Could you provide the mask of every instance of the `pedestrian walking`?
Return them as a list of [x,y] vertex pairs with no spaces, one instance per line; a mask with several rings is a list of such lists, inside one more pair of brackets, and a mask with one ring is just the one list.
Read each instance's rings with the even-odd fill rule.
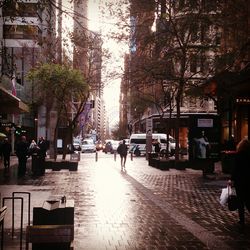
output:
[[37,153],[39,151],[39,147],[35,141],[36,140],[32,140],[29,147],[29,154],[32,155],[35,153]]
[[43,160],[44,161],[46,157],[47,148],[48,150],[46,139],[45,141],[44,137],[40,137],[38,142],[38,146],[40,149],[40,155]]
[[26,171],[27,157],[28,159],[29,153],[29,145],[27,141],[25,136],[22,136],[20,141],[16,144],[16,154],[18,158],[18,176],[21,177],[25,175]]
[[250,179],[250,169],[249,165],[250,159],[250,141],[246,139],[242,139],[239,143],[236,148],[235,163],[232,170],[231,180],[229,184],[230,184],[235,187],[237,198],[238,196],[238,210],[239,218],[240,230],[244,232],[245,220],[245,206],[250,213]]
[[5,137],[4,142],[2,145],[2,152],[4,163],[4,165],[5,171],[9,170],[10,164],[10,156],[12,148],[8,138],[6,138]]
[[202,159],[206,159],[208,157],[209,151],[208,153],[209,146],[209,142],[207,138],[204,134],[204,132],[203,130],[201,136],[198,137],[200,138],[194,138],[195,145],[194,154],[195,158]]
[[118,146],[117,151],[120,156],[121,160],[121,171],[126,170],[125,163],[126,165],[127,152],[128,148],[127,147],[126,142],[124,139],[123,142]]
[[39,148],[40,148],[39,154],[40,164],[39,162],[40,168],[40,174],[43,175],[44,175],[45,171],[45,160],[48,148],[48,146],[47,142],[44,137],[40,137],[38,143]]

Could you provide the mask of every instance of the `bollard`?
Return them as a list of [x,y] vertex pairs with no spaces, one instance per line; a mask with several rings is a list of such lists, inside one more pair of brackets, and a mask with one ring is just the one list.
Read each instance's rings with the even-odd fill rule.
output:
[[131,161],[133,161],[133,152],[131,152]]
[[98,160],[98,152],[96,150],[95,159],[97,163]]
[[114,151],[114,161],[116,161],[116,151]]

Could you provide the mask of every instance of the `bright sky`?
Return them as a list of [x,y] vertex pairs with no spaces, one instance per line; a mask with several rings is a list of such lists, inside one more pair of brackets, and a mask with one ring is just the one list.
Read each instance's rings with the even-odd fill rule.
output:
[[[121,73],[121,70],[118,68],[123,68],[124,64],[123,63],[123,57],[125,49],[123,44],[122,46],[120,42],[119,43],[113,39],[108,39],[107,35],[110,29],[114,30],[116,28],[114,24],[116,21],[112,16],[108,15],[108,19],[101,16],[98,6],[100,0],[89,0],[88,14],[89,22],[89,29],[95,31],[101,31],[103,38],[103,43],[104,41],[103,47],[109,50],[112,54],[112,60],[109,61],[107,68],[109,71],[113,70],[117,73]],[[119,120],[119,103],[120,85],[121,79],[117,79],[111,80],[105,82],[105,72],[103,72],[103,79],[105,87],[104,90],[104,100],[106,105],[107,117],[109,117],[110,126],[115,125]],[[114,1],[112,0],[106,0],[109,1]]]

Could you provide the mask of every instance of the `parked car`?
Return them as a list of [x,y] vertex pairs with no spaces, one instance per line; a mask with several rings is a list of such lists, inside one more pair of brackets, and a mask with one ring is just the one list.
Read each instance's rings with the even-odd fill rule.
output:
[[[130,136],[129,147],[129,152],[132,152],[136,150],[135,145],[138,145],[140,150],[140,154],[144,155],[145,153],[146,155],[146,135],[145,133],[142,133],[138,134],[133,134]],[[167,140],[167,136],[166,134],[154,133],[152,135],[152,139],[155,140],[157,140],[160,144],[162,153],[163,153],[165,149],[166,152]],[[171,136],[169,134],[169,140],[168,149],[170,153],[170,155],[174,155],[175,151],[175,139]]]
[[96,149],[97,151],[102,150],[103,150],[104,145],[103,144],[101,141],[97,141],[99,142],[96,142]]
[[104,152],[107,154],[109,151],[112,155],[114,152],[112,145],[112,142],[111,141],[107,141],[103,149],[103,153]]
[[91,152],[96,152],[96,146],[93,141],[94,140],[83,140],[82,145],[82,153]]
[[117,151],[117,149],[120,143],[121,142],[117,140],[113,140],[111,143],[112,145],[113,151]]
[[81,142],[79,138],[79,140],[75,139],[74,138],[73,144],[74,150],[79,151],[83,150],[82,149],[81,146]]

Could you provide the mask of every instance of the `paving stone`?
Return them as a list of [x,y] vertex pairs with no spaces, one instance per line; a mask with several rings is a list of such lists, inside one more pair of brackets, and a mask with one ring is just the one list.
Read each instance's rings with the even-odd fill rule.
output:
[[[245,235],[240,234],[237,227],[237,212],[231,212],[220,205],[218,200],[221,190],[226,184],[226,179],[204,179],[201,171],[189,169],[183,171],[172,169],[164,171],[148,166],[147,161],[142,157],[127,160],[127,172],[120,172],[120,161],[115,161],[112,155],[99,153],[98,162],[95,162],[95,154],[83,154],[76,173],[65,170],[57,171],[46,170],[44,177],[32,178],[30,171],[24,179],[16,179],[16,166],[13,166],[9,178],[4,177],[2,169],[0,169],[0,188],[2,197],[8,195],[17,190],[31,192],[32,197],[31,206],[37,206],[52,194],[65,194],[68,199],[75,199],[75,237],[74,244],[76,250],[89,249],[170,249],[224,249],[250,249],[250,219],[248,213],[246,217],[247,227]],[[4,249],[18,249],[18,240],[13,241],[6,232],[6,239],[8,243]],[[10,211],[5,222],[5,232],[10,229]],[[18,239],[19,234],[15,232]],[[21,219],[17,216],[16,220]]]

